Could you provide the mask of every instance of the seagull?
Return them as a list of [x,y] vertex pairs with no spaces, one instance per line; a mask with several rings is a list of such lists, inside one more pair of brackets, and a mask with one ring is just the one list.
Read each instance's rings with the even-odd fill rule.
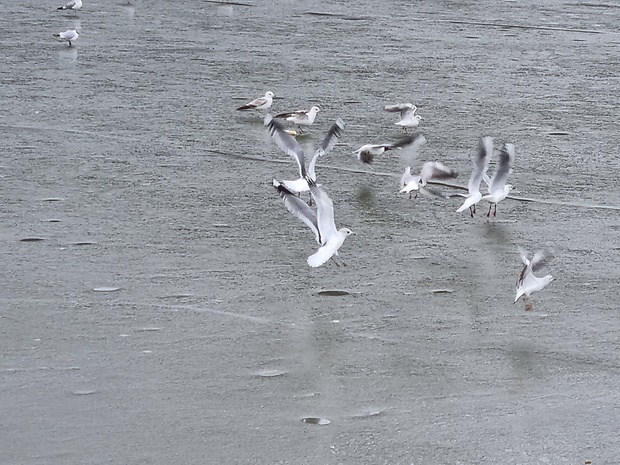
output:
[[68,9],[73,10],[77,10],[81,9],[82,5],[82,0],[72,0],[63,6],[56,8],[59,10],[66,10]]
[[267,91],[264,96],[256,99],[244,105],[239,107],[236,109],[241,111],[246,110],[264,110],[269,109],[272,105],[273,99],[275,95],[272,91]]
[[411,103],[401,103],[394,105],[388,105],[384,107],[384,110],[388,112],[400,112],[400,121],[396,122],[395,124],[400,126],[404,128],[404,129],[417,127],[422,119],[420,115],[415,114],[417,107]]
[[303,201],[297,197],[283,185],[274,180],[274,186],[283,200],[286,208],[309,227],[314,234],[316,241],[320,246],[318,250],[307,259],[308,266],[318,267],[324,264],[333,256],[338,254],[338,250],[343,244],[347,236],[353,233],[347,228],[336,229],[334,217],[333,203],[325,191],[308,177],[307,182],[317,207],[316,213]]
[[64,32],[53,34],[54,37],[58,37],[62,39],[67,41],[69,46],[71,46],[73,42],[77,40],[79,36],[79,35],[78,31],[74,29],[75,30],[68,30]]
[[375,145],[367,144],[362,146],[352,153],[356,155],[360,162],[367,164],[372,164],[375,156],[382,155],[386,151],[406,147],[414,142],[415,138],[411,136],[407,136],[393,144],[381,144]]
[[533,310],[532,304],[529,298],[532,293],[541,290],[554,280],[553,275],[547,275],[543,277],[536,277],[533,273],[542,267],[550,256],[552,252],[548,249],[536,252],[529,260],[529,254],[526,250],[519,248],[521,259],[524,265],[516,284],[516,295],[514,303],[518,301],[521,296],[524,296],[524,300],[526,304],[526,310]]
[[413,175],[411,172],[411,167],[407,166],[401,178],[401,188],[400,193],[409,193],[411,199],[411,192],[415,190],[416,191],[415,198],[417,198],[418,192],[431,193],[437,195],[435,192],[425,188],[427,182],[433,179],[447,179],[456,177],[458,174],[438,161],[431,162],[425,162],[423,165],[419,175]]
[[309,190],[307,179],[316,180],[316,175],[315,168],[318,158],[331,151],[340,138],[344,129],[344,122],[339,118],[329,129],[320,146],[316,149],[314,154],[307,169],[305,163],[305,156],[302,148],[295,138],[285,131],[282,125],[269,114],[266,115],[264,123],[267,127],[272,138],[276,145],[285,153],[291,156],[297,163],[299,168],[300,178],[293,181],[280,181],[288,190],[294,193],[298,193],[305,192]]
[[301,126],[311,126],[314,122],[316,116],[320,110],[319,106],[314,106],[309,110],[301,110],[293,112],[279,114],[274,117],[277,118],[284,118],[288,121],[292,122],[298,126],[301,133],[305,132]]
[[459,213],[469,208],[471,217],[473,218],[476,210],[476,204],[482,199],[482,195],[479,189],[481,181],[485,175],[488,168],[488,163],[493,151],[493,142],[492,138],[487,136],[480,139],[477,155],[473,161],[473,168],[468,185],[468,194],[466,199],[462,205],[457,210]]
[[511,167],[514,161],[515,153],[515,148],[513,144],[505,143],[500,152],[499,159],[499,164],[492,178],[489,180],[487,175],[482,177],[488,185],[489,190],[489,194],[482,197],[482,199],[490,202],[489,210],[486,216],[490,218],[491,208],[495,206],[493,215],[496,216],[497,203],[506,198],[513,186],[506,182],[511,171]]

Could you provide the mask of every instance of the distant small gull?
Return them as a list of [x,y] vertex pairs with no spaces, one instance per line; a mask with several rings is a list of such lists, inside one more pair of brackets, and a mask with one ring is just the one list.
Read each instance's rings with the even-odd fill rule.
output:
[[493,142],[492,138],[487,136],[480,139],[477,153],[473,161],[473,168],[468,185],[468,194],[466,199],[462,205],[457,210],[457,212],[461,212],[469,208],[471,217],[473,218],[476,211],[476,204],[482,199],[482,195],[480,191],[480,184],[488,168],[488,164],[493,152]]
[[374,160],[374,157],[382,155],[385,151],[402,148],[412,144],[415,139],[413,136],[407,136],[392,144],[381,144],[375,145],[367,144],[362,146],[353,152],[362,163],[367,164],[372,164]]
[[272,91],[267,91],[264,96],[256,99],[244,105],[237,108],[236,110],[264,110],[269,109],[272,105],[273,99],[275,95]]
[[317,242],[320,246],[317,252],[307,258],[307,264],[312,267],[319,267],[328,261],[332,256],[337,255],[347,236],[353,233],[349,228],[337,229],[335,225],[333,203],[325,191],[312,180],[308,179],[311,194],[315,201],[317,208],[316,213],[303,201],[296,196],[283,185],[274,181],[274,186],[278,191],[287,209],[294,215],[308,226],[314,234]]
[[275,118],[285,118],[286,120],[298,125],[300,132],[302,133],[304,132],[303,125],[309,127],[314,123],[316,116],[320,110],[319,106],[314,106],[309,110],[301,110],[293,112],[286,113],[282,113],[275,116]]
[[282,151],[290,156],[297,162],[299,170],[300,178],[293,181],[280,181],[288,190],[294,193],[301,193],[309,190],[307,177],[316,182],[316,175],[315,168],[318,158],[331,151],[340,138],[344,129],[344,123],[340,118],[330,127],[320,146],[316,149],[312,159],[307,169],[305,163],[305,156],[302,148],[295,138],[286,132],[282,125],[268,114],[266,115],[264,124],[268,129],[273,141]]
[[507,183],[515,155],[515,148],[513,144],[505,143],[500,152],[499,159],[499,164],[492,178],[489,180],[487,175],[482,178],[488,183],[489,189],[489,194],[482,197],[482,199],[490,202],[489,210],[486,216],[490,217],[492,207],[494,207],[494,211],[493,215],[496,216],[497,212],[497,203],[506,198],[513,186]]
[[73,10],[77,10],[81,9],[82,5],[82,0],[72,0],[63,6],[56,8],[59,10],[69,10],[67,9]]
[[404,128],[404,129],[417,127],[422,119],[420,115],[415,114],[417,107],[411,103],[401,103],[393,105],[388,105],[384,107],[384,110],[388,112],[400,112],[400,121],[396,122],[395,124],[400,126]]
[[73,42],[77,40],[79,36],[79,34],[75,29],[73,30],[68,30],[64,32],[53,34],[54,37],[58,37],[62,39],[67,41],[69,46],[71,46]]
[[519,248],[520,255],[524,266],[517,281],[515,303],[523,296],[526,304],[526,310],[532,310],[532,304],[529,298],[532,293],[541,290],[554,280],[553,275],[547,275],[543,277],[536,277],[533,273],[541,268],[550,257],[551,253],[549,249],[537,252],[529,259],[529,254],[526,250]]

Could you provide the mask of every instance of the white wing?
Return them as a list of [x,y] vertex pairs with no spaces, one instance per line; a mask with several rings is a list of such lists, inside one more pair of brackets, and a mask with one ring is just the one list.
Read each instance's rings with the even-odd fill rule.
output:
[[315,166],[319,157],[321,157],[331,151],[340,138],[344,129],[344,124],[343,120],[339,118],[329,129],[319,148],[317,148],[309,165],[308,170],[308,175],[312,180],[316,180]]
[[337,234],[337,230],[335,225],[333,203],[325,191],[311,180],[308,182],[311,194],[317,205],[317,224],[322,243],[323,244],[330,240],[331,237]]
[[273,184],[283,200],[288,211],[294,215],[308,226],[314,234],[317,242],[320,246],[322,243],[317,221],[317,217],[314,211],[303,201],[290,191],[283,185],[274,179]]
[[264,123],[267,127],[272,138],[275,143],[282,151],[295,159],[298,164],[301,178],[306,177],[306,171],[304,154],[303,150],[295,138],[286,132],[282,125],[269,114],[268,113],[265,117]]

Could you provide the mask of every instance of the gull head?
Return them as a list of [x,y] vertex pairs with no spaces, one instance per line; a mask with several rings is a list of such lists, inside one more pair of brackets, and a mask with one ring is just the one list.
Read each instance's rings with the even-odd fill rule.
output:
[[338,231],[345,233],[346,233],[347,236],[353,234],[353,231],[351,229],[347,228],[342,228]]
[[310,109],[310,113],[316,113],[320,112],[320,108],[318,106],[314,106]]
[[271,98],[275,97],[275,94],[273,92],[269,91],[267,91],[265,95],[268,97],[272,97]]

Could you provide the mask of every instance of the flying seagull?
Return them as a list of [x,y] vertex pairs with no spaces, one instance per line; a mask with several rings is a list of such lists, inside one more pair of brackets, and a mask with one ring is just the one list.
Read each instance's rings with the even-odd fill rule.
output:
[[365,144],[353,152],[357,157],[359,161],[365,164],[372,164],[374,160],[374,157],[382,155],[385,152],[389,150],[399,149],[412,144],[415,139],[413,136],[407,136],[392,144],[379,144],[375,145],[369,144]]
[[400,112],[400,120],[394,124],[401,126],[405,129],[417,127],[422,119],[420,115],[415,114],[417,107],[411,103],[401,103],[393,105],[388,105],[384,107],[384,110],[388,112]]
[[541,290],[554,280],[553,275],[547,275],[543,277],[536,277],[533,273],[539,270],[551,256],[552,251],[548,249],[536,252],[530,259],[530,255],[526,250],[519,248],[521,259],[524,265],[516,284],[516,291],[515,304],[523,295],[526,305],[526,310],[532,310],[533,308],[530,299],[530,294]]
[[288,211],[294,215],[309,227],[320,247],[315,253],[308,257],[307,262],[310,267],[319,267],[328,261],[332,256],[337,255],[347,236],[353,233],[349,228],[336,229],[333,203],[325,191],[312,180],[307,179],[311,194],[316,204],[316,212],[283,185],[274,180],[274,186],[281,196]]
[[515,148],[513,144],[505,143],[500,152],[499,159],[499,163],[493,176],[489,181],[488,176],[483,176],[483,178],[488,185],[489,189],[489,194],[482,197],[482,200],[490,202],[489,210],[486,216],[490,217],[492,207],[494,207],[493,215],[496,216],[497,212],[497,203],[506,198],[513,186],[507,183],[515,155]]
[[488,163],[493,151],[493,142],[492,138],[487,136],[480,139],[478,147],[478,151],[473,161],[473,168],[468,185],[468,194],[466,199],[462,205],[457,210],[457,212],[461,212],[469,208],[471,217],[473,218],[476,211],[476,204],[482,199],[482,195],[480,191],[480,183],[488,168]]

